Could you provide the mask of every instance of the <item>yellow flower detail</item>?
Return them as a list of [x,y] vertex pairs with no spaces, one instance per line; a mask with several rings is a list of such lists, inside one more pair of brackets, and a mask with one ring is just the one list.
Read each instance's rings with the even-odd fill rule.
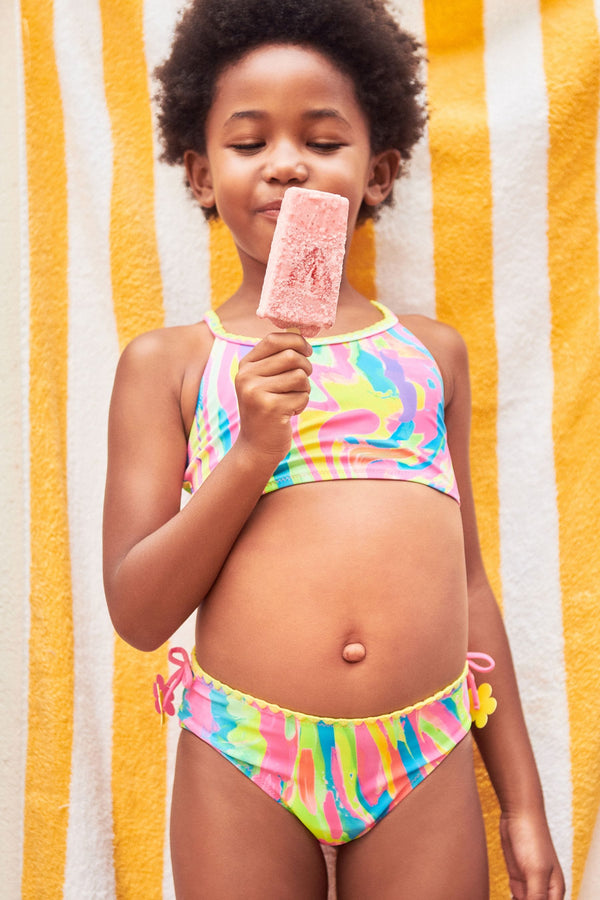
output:
[[479,702],[479,709],[475,709],[472,696],[470,691],[470,705],[471,717],[474,723],[478,728],[482,728],[486,725],[489,716],[496,710],[497,704],[496,700],[492,695],[492,686],[488,683],[483,683],[478,686],[477,691]]

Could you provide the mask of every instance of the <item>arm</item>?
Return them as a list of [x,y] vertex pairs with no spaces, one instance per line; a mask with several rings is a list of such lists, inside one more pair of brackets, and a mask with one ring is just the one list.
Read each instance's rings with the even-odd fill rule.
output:
[[497,666],[489,678],[499,706],[483,729],[473,728],[474,735],[501,806],[501,838],[509,872],[512,895],[518,900],[534,897],[556,899],[564,897],[564,880],[547,825],[541,786],[522,710],[509,644],[501,615],[485,572],[479,543],[469,467],[470,393],[467,353],[464,344],[454,331],[445,335],[444,370],[452,373],[448,381],[446,417],[449,444],[461,497],[461,511],[463,523],[469,609],[469,650],[486,652],[494,658]]
[[180,510],[181,485],[185,465],[187,438],[182,420],[181,391],[185,364],[180,361],[186,347],[167,330],[142,336],[127,347],[118,365],[109,418],[108,462],[103,529],[105,590],[111,619],[118,633],[137,649],[150,650],[160,646],[201,603],[213,585],[237,537],[255,507],[270,476],[289,449],[291,438],[290,416],[302,410],[308,401],[309,345],[297,334],[272,334],[259,343],[242,362],[236,383],[240,412],[240,434],[235,444],[184,508]]

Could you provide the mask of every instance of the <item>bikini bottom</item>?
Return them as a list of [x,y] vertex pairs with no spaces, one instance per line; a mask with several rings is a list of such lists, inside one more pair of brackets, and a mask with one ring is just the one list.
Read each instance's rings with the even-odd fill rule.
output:
[[[472,671],[489,671],[494,662],[484,654],[470,654],[461,676],[437,694],[412,706],[389,714],[361,719],[326,718],[295,712],[241,693],[204,673],[193,652],[191,661],[183,648],[173,648],[168,656],[179,668],[166,684],[159,674],[155,686],[156,709],[163,714],[174,715],[173,690],[182,680],[185,688],[178,715],[181,726],[209,744],[259,787],[298,818],[322,844],[342,844],[365,834],[432,772],[470,731],[473,714],[479,726],[496,705],[494,699],[484,695],[486,707],[481,709]],[[475,659],[486,660],[486,668],[476,663]]]

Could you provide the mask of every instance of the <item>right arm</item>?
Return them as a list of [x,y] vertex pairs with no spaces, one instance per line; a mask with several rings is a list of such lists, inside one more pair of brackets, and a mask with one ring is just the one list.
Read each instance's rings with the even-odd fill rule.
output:
[[125,351],[118,366],[109,417],[108,463],[103,526],[104,583],[108,606],[116,632],[138,649],[151,650],[163,644],[209,593],[238,535],[251,514],[277,464],[289,450],[291,438],[290,418],[308,403],[310,364],[307,358],[311,347],[297,334],[275,333],[262,340],[242,361],[236,384],[240,413],[240,434],[234,445],[181,511],[180,502],[187,439],[181,413],[181,382],[173,374],[177,359],[162,331],[137,338]]

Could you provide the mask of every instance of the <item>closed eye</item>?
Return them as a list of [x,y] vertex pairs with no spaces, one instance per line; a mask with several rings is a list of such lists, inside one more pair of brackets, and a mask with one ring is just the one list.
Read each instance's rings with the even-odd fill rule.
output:
[[246,153],[253,153],[257,152],[264,147],[264,142],[242,142],[238,143],[229,144],[231,148],[239,152]]
[[334,152],[342,148],[344,144],[340,142],[322,141],[315,141],[307,143],[310,148],[325,153]]

